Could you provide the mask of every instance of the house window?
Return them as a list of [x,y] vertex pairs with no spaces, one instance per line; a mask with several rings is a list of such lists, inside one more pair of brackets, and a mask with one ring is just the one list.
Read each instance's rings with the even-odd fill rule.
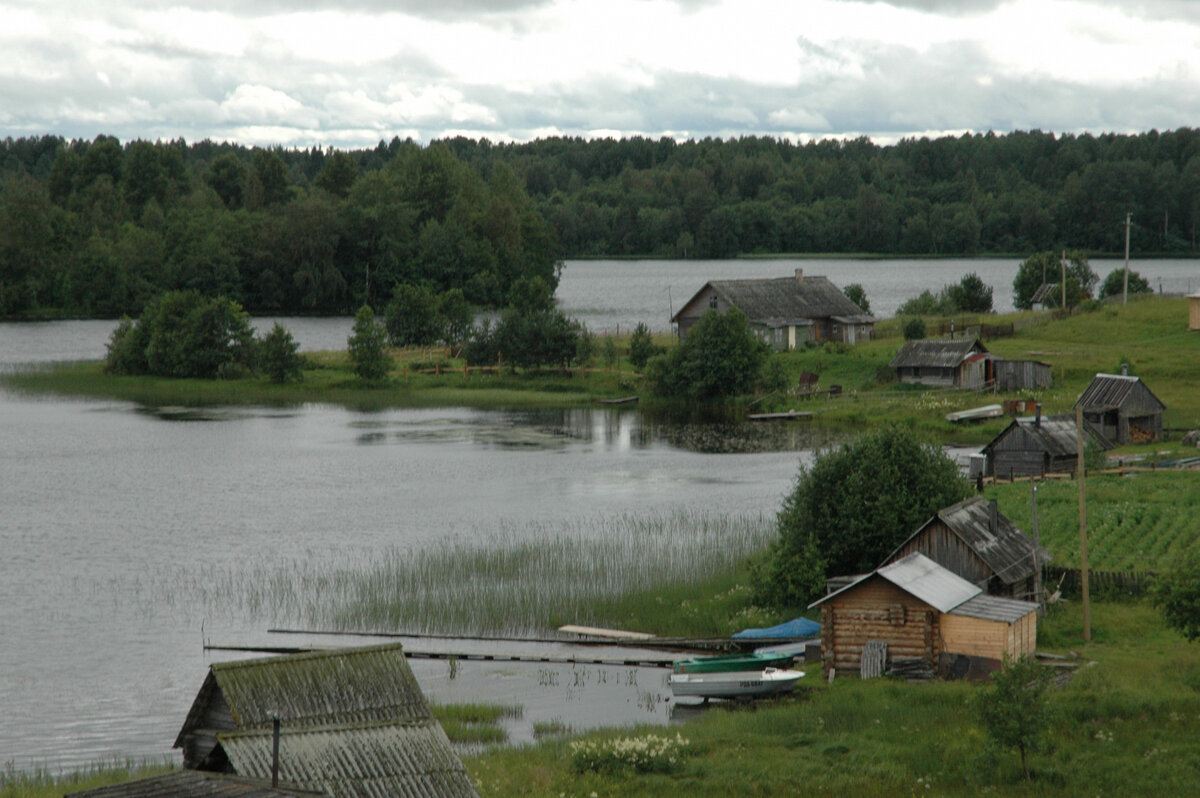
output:
[[709,308],[716,309],[718,305],[718,299],[715,294],[709,297]]

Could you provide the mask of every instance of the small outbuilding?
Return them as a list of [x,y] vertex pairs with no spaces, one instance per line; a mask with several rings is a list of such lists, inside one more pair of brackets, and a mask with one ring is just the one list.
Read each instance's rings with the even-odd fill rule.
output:
[[809,341],[816,343],[829,341],[853,344],[871,339],[875,318],[865,313],[825,276],[805,276],[802,269],[796,269],[795,277],[709,281],[670,319],[678,328],[680,339],[685,340],[689,331],[709,309],[724,313],[734,307],[746,314],[752,331],[776,351],[791,350]]
[[1118,445],[1159,440],[1163,431],[1163,416],[1166,406],[1139,378],[1125,375],[1097,374],[1075,404],[1074,408],[1082,408],[1084,419],[1094,427],[1104,438]]
[[888,366],[895,369],[899,382],[946,387],[981,389],[992,384],[995,379],[994,358],[977,338],[942,338],[905,341]]
[[1200,292],[1188,296],[1189,308],[1189,331],[1200,331]]
[[963,675],[983,673],[1000,668],[1004,656],[1018,657],[1036,650],[1037,604],[987,594],[980,588],[917,551],[859,578],[809,606],[821,608],[823,672],[858,673],[865,645],[886,644],[888,659],[921,659],[943,674]]
[[1011,360],[996,358],[993,363],[997,390],[1003,392],[1048,389],[1052,387],[1052,368],[1050,364],[1034,360]]
[[998,510],[996,502],[975,496],[940,510],[884,561],[885,565],[896,562],[913,553],[920,553],[969,582],[982,588],[986,594],[1037,602],[1039,570],[1052,558],[1046,550],[1035,545],[1034,541]]
[[[1073,474],[1078,464],[1078,438],[1075,414],[1042,416],[1039,411],[1035,416],[1016,418],[980,450],[985,457],[985,472],[994,478],[1037,477],[1052,473]],[[1085,446],[1095,446],[1102,450],[1111,449],[1113,444],[1098,431],[1085,417],[1084,426]]]

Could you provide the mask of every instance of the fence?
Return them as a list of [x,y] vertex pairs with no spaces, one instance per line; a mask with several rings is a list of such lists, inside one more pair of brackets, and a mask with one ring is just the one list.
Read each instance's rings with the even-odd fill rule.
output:
[[[1147,595],[1156,576],[1155,572],[1141,571],[1109,571],[1089,569],[1089,593],[1091,597],[1112,599],[1141,597]],[[1043,583],[1050,594],[1056,589],[1061,589],[1063,595],[1078,599],[1082,592],[1081,569],[1047,565],[1044,569]]]

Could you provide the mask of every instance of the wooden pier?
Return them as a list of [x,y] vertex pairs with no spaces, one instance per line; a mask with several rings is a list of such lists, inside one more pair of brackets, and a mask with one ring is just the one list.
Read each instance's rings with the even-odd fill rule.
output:
[[[484,661],[615,666],[622,667],[639,667],[672,668],[675,658],[647,656],[607,657],[525,654],[431,651],[416,651],[404,650],[405,656],[410,659],[424,659],[470,661]],[[297,647],[273,646],[241,646],[205,644],[205,650],[246,652],[250,653],[295,654],[328,650],[332,647],[309,646]]]

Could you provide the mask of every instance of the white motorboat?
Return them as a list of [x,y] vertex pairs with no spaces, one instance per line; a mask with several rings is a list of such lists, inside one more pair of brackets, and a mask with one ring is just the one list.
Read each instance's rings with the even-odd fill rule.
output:
[[668,680],[674,696],[688,696],[708,698],[733,698],[746,699],[790,691],[805,674],[797,670],[768,667],[762,670],[689,673],[672,673]]

